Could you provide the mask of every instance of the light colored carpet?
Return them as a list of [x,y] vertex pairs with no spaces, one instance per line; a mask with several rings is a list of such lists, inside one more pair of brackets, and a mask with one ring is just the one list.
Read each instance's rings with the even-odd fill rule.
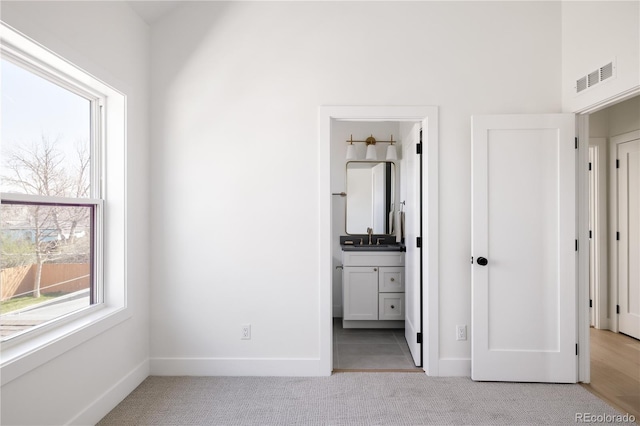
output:
[[415,373],[340,373],[324,377],[149,377],[101,421],[99,425],[362,425],[458,425],[485,424],[489,425],[574,424],[576,413],[619,415],[619,413],[579,385],[474,382],[467,378],[437,378]]

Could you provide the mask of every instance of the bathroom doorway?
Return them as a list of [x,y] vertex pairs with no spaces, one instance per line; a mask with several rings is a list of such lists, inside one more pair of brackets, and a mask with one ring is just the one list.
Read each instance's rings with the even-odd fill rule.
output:
[[[437,365],[437,358],[429,358],[429,351],[437,351],[437,273],[437,107],[322,107],[320,113],[321,161],[324,186],[331,195],[328,203],[322,204],[330,219],[322,229],[330,231],[321,245],[328,256],[321,259],[327,285],[322,304],[330,314],[323,321],[322,352],[327,370],[401,370],[430,371],[430,362]],[[407,248],[406,294],[403,301],[406,306],[406,314],[401,321],[380,328],[376,322],[360,327],[345,326],[343,319],[343,290],[342,286],[343,264],[340,236],[349,236],[346,227],[346,154],[349,139],[364,141],[368,137],[395,142],[398,153],[398,160],[392,160],[397,169],[392,212],[404,211],[407,231],[403,238]],[[425,172],[420,179],[419,170],[420,161],[416,161],[421,127],[424,135],[422,150],[433,155],[423,157]],[[419,173],[408,177],[409,166],[405,163],[410,152]],[[391,224],[379,238],[395,240],[398,235]],[[411,197],[406,192],[411,189],[410,181],[416,189],[412,208],[404,210]],[[385,160],[387,145],[377,146],[378,158]],[[359,158],[365,159],[363,143]],[[422,238],[422,247],[417,247],[418,238]],[[425,321],[427,317],[435,319],[430,322]],[[423,334],[431,339],[422,339]]]

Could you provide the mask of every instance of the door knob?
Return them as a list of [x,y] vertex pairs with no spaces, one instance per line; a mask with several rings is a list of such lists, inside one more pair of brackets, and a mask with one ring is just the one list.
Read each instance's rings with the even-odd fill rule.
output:
[[486,266],[488,264],[488,260],[487,259],[483,257],[479,257],[477,260],[477,264],[482,266]]

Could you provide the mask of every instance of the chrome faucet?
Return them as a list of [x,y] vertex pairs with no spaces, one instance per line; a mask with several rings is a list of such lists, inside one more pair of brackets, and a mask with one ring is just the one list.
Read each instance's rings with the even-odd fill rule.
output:
[[371,245],[372,245],[372,235],[373,231],[371,227],[370,229],[368,226],[367,231],[369,237],[368,240],[368,244]]

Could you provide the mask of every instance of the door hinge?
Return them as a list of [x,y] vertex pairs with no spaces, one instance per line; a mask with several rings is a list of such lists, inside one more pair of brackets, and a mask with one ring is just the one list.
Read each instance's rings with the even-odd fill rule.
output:
[[575,349],[575,353],[577,357],[578,355],[578,345],[576,342]]
[[593,301],[591,298],[589,301],[589,307],[592,308],[593,306]]
[[589,230],[589,239],[592,239],[592,230]]
[[575,251],[578,251],[578,241],[576,238],[575,243]]
[[590,161],[588,164],[588,170],[591,171],[592,171],[592,164]]
[[620,239],[620,232],[616,232],[616,240],[619,241]]
[[617,170],[620,166],[620,164],[619,159],[616,159],[616,168]]
[[422,333],[417,333],[417,343],[420,344],[422,343]]
[[578,149],[578,139],[579,138],[575,137],[575,149]]
[[417,236],[416,241],[417,248],[421,248],[422,246],[422,238]]
[[616,314],[620,314],[620,306],[618,305],[616,305]]
[[421,153],[422,155],[422,143],[418,143],[416,146],[416,154],[420,155]]

